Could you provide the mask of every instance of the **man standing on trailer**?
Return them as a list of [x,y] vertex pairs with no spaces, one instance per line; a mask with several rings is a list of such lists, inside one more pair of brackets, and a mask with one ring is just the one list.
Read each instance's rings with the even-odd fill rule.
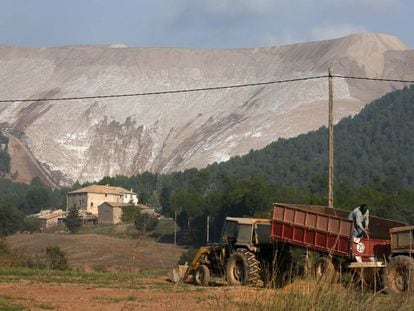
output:
[[353,221],[354,225],[353,230],[353,234],[352,232],[353,237],[359,238],[363,237],[364,233],[366,236],[368,232],[369,220],[369,212],[368,208],[366,204],[362,204],[356,208],[349,214],[348,219]]

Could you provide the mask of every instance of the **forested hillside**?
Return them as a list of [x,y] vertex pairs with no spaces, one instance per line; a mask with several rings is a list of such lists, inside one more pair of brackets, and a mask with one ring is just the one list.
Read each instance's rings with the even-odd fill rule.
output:
[[[343,182],[348,181],[359,186],[370,184],[386,177],[394,178],[401,186],[407,186],[414,188],[414,127],[414,86],[400,91],[392,92],[368,105],[357,116],[345,118],[335,126],[335,177],[337,182]],[[328,155],[328,129],[324,127],[316,131],[290,139],[281,139],[259,151],[253,151],[243,157],[237,157],[219,165],[212,165],[210,169],[216,172],[223,171],[244,177],[259,172],[263,173],[279,184],[297,187],[305,187],[315,183],[322,175],[324,180],[327,173]]]

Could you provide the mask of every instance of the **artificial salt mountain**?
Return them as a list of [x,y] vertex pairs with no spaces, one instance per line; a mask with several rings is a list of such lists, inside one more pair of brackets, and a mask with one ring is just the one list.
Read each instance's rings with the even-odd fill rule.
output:
[[[259,149],[281,137],[290,137],[316,129],[327,122],[328,79],[317,79],[291,83],[199,92],[115,98],[56,101],[0,103],[0,123],[2,127],[12,128],[21,133],[27,146],[35,157],[47,169],[62,173],[61,183],[73,181],[90,181],[108,175],[130,175],[145,171],[170,172],[194,167],[201,168],[213,162],[228,160],[231,156],[245,154],[251,149]],[[19,99],[87,96],[161,91],[210,87],[271,81],[327,74],[328,67],[332,65],[334,74],[409,79],[414,79],[414,51],[408,49],[398,38],[382,34],[360,33],[333,40],[254,49],[186,49],[164,48],[128,48],[121,45],[107,46],[71,46],[52,48],[34,49],[0,46],[0,99]],[[339,79],[334,79],[335,121],[358,112],[364,105],[394,88],[402,88],[402,84]]]

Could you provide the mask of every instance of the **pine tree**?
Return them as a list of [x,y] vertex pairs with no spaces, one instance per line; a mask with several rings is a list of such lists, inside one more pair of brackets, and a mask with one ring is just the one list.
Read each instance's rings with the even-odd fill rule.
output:
[[82,225],[82,220],[79,214],[79,209],[75,207],[74,207],[70,209],[65,221],[65,224],[70,233],[77,233],[80,229]]

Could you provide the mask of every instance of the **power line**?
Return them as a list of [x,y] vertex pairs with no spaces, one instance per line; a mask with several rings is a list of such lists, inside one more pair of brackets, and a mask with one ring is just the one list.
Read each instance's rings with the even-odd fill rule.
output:
[[389,82],[408,83],[414,83],[414,80],[395,79],[382,78],[364,77],[349,76],[341,75],[332,75],[332,77],[337,78],[350,79],[361,80],[378,81]]
[[326,78],[329,76],[325,75],[321,75],[319,76],[314,76],[291,79],[263,82],[222,86],[199,88],[187,89],[163,91],[147,92],[138,93],[122,94],[98,95],[94,96],[82,96],[72,97],[50,98],[23,99],[6,99],[0,100],[0,103],[13,102],[30,102],[53,101],[66,101],[71,100],[94,99],[104,99],[111,98],[132,97],[158,95],[173,94],[206,91],[218,90],[239,88],[259,86],[266,85],[286,83],[317,79]]
[[[89,96],[64,97],[56,98],[46,98],[24,99],[6,99],[0,100],[0,103],[21,102],[32,102],[55,101],[83,100],[86,99],[105,99],[112,98],[133,97],[157,95],[175,94],[217,90],[230,89],[249,87],[296,82],[301,81],[320,79],[329,77],[329,75],[320,75],[318,76],[312,76],[299,78],[262,82],[252,83],[221,86],[212,87],[198,88],[175,90],[160,91],[136,93],[120,94],[99,95]],[[395,79],[383,78],[363,77],[340,75],[333,75],[330,77],[336,78],[360,80],[405,83],[414,83],[414,80]]]

